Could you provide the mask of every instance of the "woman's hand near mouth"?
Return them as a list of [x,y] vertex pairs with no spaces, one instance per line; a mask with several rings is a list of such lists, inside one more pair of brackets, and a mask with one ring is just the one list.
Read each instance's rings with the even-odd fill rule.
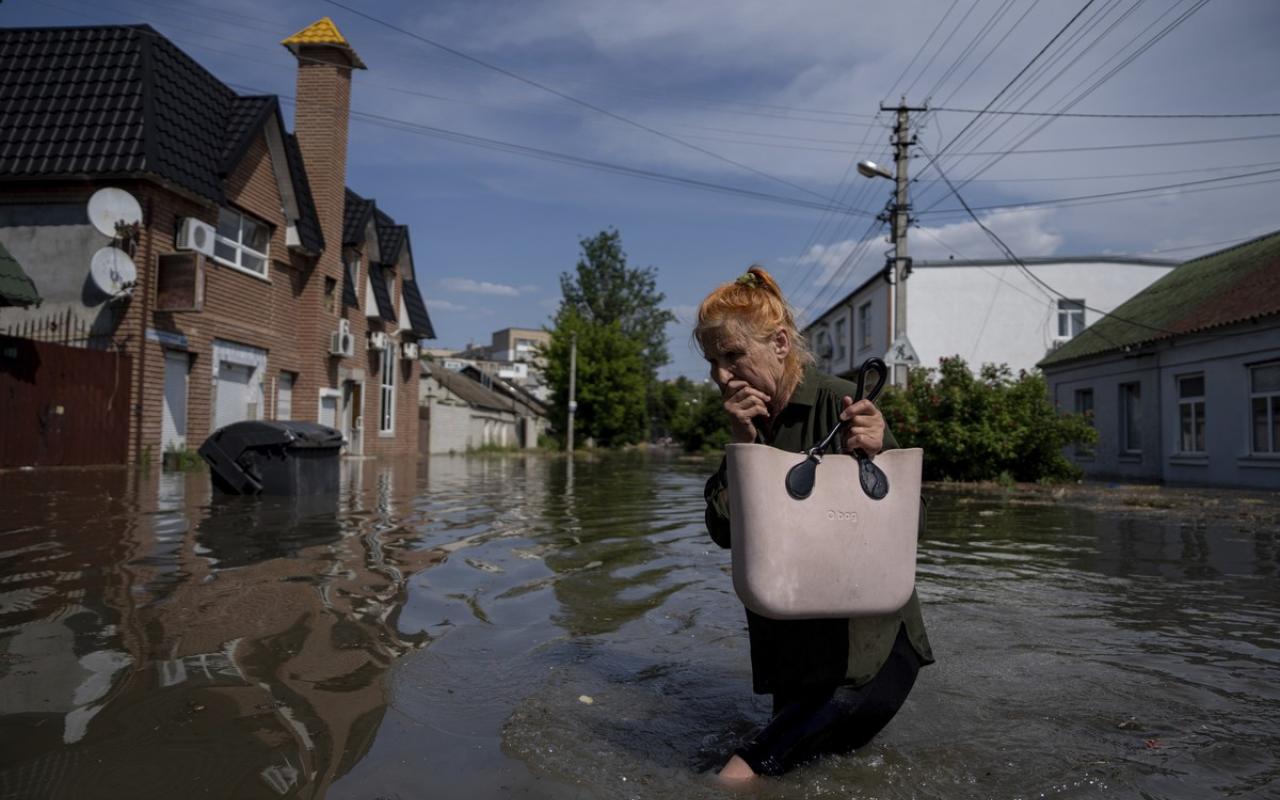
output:
[[733,443],[749,443],[754,442],[757,434],[752,420],[759,415],[769,419],[768,403],[772,398],[752,387],[744,381],[735,379],[730,381],[721,388],[725,410],[730,416],[730,427]]

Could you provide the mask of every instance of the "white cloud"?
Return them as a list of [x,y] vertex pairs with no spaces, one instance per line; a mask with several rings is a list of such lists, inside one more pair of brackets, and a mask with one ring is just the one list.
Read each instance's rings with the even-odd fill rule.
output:
[[433,313],[444,312],[450,312],[455,313],[468,311],[469,307],[465,305],[457,304],[441,299],[434,299],[426,302],[429,311]]
[[[1054,212],[1049,209],[1032,208],[1003,210],[980,216],[984,224],[989,228],[1019,257],[1050,256],[1055,254],[1064,241],[1064,235],[1048,227]],[[1003,258],[1004,254],[975,222],[968,220],[939,226],[924,226],[909,233],[910,251],[914,258],[925,260],[940,260],[952,257],[967,259]]]
[[510,285],[475,280],[468,278],[460,278],[452,277],[440,279],[439,285],[446,290],[464,293],[513,297],[520,295],[520,290]]
[[[800,258],[778,259],[782,263],[793,266],[794,277],[782,286],[794,305],[813,314],[820,314],[826,305],[861,284],[885,266],[884,252],[891,247],[882,234],[869,241],[848,239],[826,244],[815,244]],[[908,234],[909,254],[915,260],[978,259],[1004,259],[1004,255],[974,221],[970,220],[943,225],[912,228]],[[981,215],[984,224],[995,232],[1018,257],[1047,256],[1055,254],[1064,241],[1064,236],[1052,228],[1051,222],[1054,212],[1049,209],[1009,209]]]

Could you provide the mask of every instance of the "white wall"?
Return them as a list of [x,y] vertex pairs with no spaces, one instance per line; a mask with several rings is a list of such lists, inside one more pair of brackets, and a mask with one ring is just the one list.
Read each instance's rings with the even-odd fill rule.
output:
[[[889,285],[882,280],[877,279],[828,311],[805,331],[814,353],[818,369],[834,375],[846,374],[856,369],[869,357],[883,357],[890,343],[889,332]],[[870,338],[863,337],[859,329],[858,308],[870,303]],[[832,354],[830,359],[822,359],[817,352],[818,334],[824,331],[832,342]],[[839,319],[845,320],[845,358],[839,358],[839,348],[835,341]]]
[[[942,263],[917,265],[908,281],[908,336],[924,367],[935,367],[941,357],[960,355],[974,369],[984,363],[1006,363],[1017,373],[1019,369],[1031,370],[1051,350],[1057,335],[1057,298],[1012,264],[971,265]],[[1109,312],[1170,271],[1173,266],[1102,260],[1085,262],[1029,263],[1028,270],[1070,299],[1080,299],[1093,308]],[[1099,313],[1085,309],[1085,326],[1097,321]]]

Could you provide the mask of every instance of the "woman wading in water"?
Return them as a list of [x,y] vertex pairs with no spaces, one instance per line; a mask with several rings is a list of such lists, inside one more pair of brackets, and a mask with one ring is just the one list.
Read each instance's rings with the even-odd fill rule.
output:
[[[773,620],[747,610],[754,692],[773,695],[772,721],[729,759],[719,774],[726,780],[744,780],[759,774],[778,775],[822,753],[846,753],[867,743],[892,719],[907,697],[920,667],[934,662],[915,592],[906,606],[897,612],[872,618]],[[695,335],[723,398],[734,442],[765,444],[799,454],[843,420],[852,421],[839,442],[842,453],[860,449],[871,456],[897,446],[878,409],[868,400],[853,401],[855,385],[817,371],[795,324],[793,315],[771,275],[754,265],[745,275],[714,290],[699,306]],[[706,485],[706,523],[711,537],[720,547],[731,547],[727,480],[724,461]]]

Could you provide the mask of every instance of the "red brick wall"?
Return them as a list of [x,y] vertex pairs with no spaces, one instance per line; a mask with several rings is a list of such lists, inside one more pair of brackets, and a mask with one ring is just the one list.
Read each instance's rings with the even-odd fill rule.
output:
[[[326,243],[325,251],[317,259],[291,252],[285,243],[287,226],[275,172],[264,135],[259,135],[224,183],[227,204],[273,227],[266,280],[205,258],[204,306],[201,311],[163,312],[154,310],[158,256],[175,252],[175,234],[180,218],[191,217],[216,225],[217,206],[150,181],[75,182],[5,187],[12,196],[30,195],[34,200],[85,199],[103,184],[130,190],[143,206],[144,224],[134,256],[139,279],[114,338],[133,359],[134,373],[128,389],[131,417],[129,460],[161,460],[165,346],[146,337],[149,329],[183,335],[192,359],[188,385],[187,447],[197,448],[211,432],[214,405],[212,343],[221,338],[268,351],[261,417],[275,418],[278,374],[283,370],[296,373],[291,418],[317,420],[320,388],[341,389],[340,369],[348,376],[364,372],[364,454],[399,455],[417,453],[419,363],[397,359],[397,407],[394,438],[378,437],[379,383],[376,355],[367,349],[368,322],[364,315],[369,260],[363,254],[356,288],[360,306],[349,308],[342,303],[343,260],[342,227],[350,86],[350,69],[313,61],[317,54],[308,52],[299,67],[296,129]],[[354,357],[338,359],[328,354],[330,334],[337,329],[339,317],[348,319],[356,342]],[[325,277],[336,281],[332,312],[325,308]],[[389,332],[396,327],[376,320],[372,327]],[[396,276],[395,302],[398,310],[401,276]]]

